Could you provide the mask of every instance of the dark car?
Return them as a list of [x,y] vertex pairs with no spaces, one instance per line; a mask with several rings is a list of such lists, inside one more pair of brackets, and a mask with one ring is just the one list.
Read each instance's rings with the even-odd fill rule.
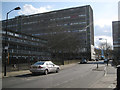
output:
[[88,63],[87,62],[87,60],[85,59],[83,59],[79,62],[82,64]]
[[96,59],[96,61],[99,61],[99,59]]
[[107,63],[108,61],[108,59],[104,59],[104,63]]

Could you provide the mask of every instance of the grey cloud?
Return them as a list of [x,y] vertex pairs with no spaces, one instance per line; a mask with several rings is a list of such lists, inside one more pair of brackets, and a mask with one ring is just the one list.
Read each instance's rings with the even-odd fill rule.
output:
[[101,26],[97,25],[96,24],[94,32],[95,34],[93,35],[98,36],[107,36],[111,37],[112,35],[112,26],[108,25],[103,26],[105,27],[99,27]]

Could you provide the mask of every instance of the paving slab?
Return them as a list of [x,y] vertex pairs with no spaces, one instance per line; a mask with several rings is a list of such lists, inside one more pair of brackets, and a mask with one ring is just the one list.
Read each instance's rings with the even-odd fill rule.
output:
[[106,74],[103,76],[105,77],[103,77],[94,83],[91,87],[92,88],[114,88],[112,89],[116,88],[117,83],[116,79],[117,80],[116,72],[117,74],[116,69],[117,68],[110,66],[112,65],[110,65],[105,67],[107,68],[104,70],[106,70]]

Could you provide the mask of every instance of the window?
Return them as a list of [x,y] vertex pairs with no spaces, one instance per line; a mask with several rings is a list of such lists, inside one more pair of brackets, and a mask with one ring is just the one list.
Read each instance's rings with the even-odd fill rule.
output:
[[53,63],[51,62],[49,62],[49,65],[53,65]]
[[85,15],[77,15],[80,17],[87,16]]
[[9,35],[13,35],[14,34],[10,32],[6,33]]
[[46,65],[49,65],[47,62]]
[[45,63],[43,62],[37,62],[33,65],[43,65]]
[[16,37],[19,37],[19,34],[15,34]]

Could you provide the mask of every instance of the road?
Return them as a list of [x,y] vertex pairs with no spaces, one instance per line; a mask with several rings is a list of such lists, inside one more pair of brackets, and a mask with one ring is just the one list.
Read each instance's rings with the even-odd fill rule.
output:
[[[37,75],[27,74],[19,76],[13,77],[4,78],[3,81],[3,88],[87,88],[91,87],[91,85],[95,84],[96,81],[100,79],[100,78],[104,76],[104,72],[103,70],[99,71],[92,70],[98,66],[94,63],[89,62],[88,64],[77,64],[68,68],[66,68],[62,70],[58,73],[51,73],[47,75]],[[100,62],[99,67],[104,67],[105,65]]]

